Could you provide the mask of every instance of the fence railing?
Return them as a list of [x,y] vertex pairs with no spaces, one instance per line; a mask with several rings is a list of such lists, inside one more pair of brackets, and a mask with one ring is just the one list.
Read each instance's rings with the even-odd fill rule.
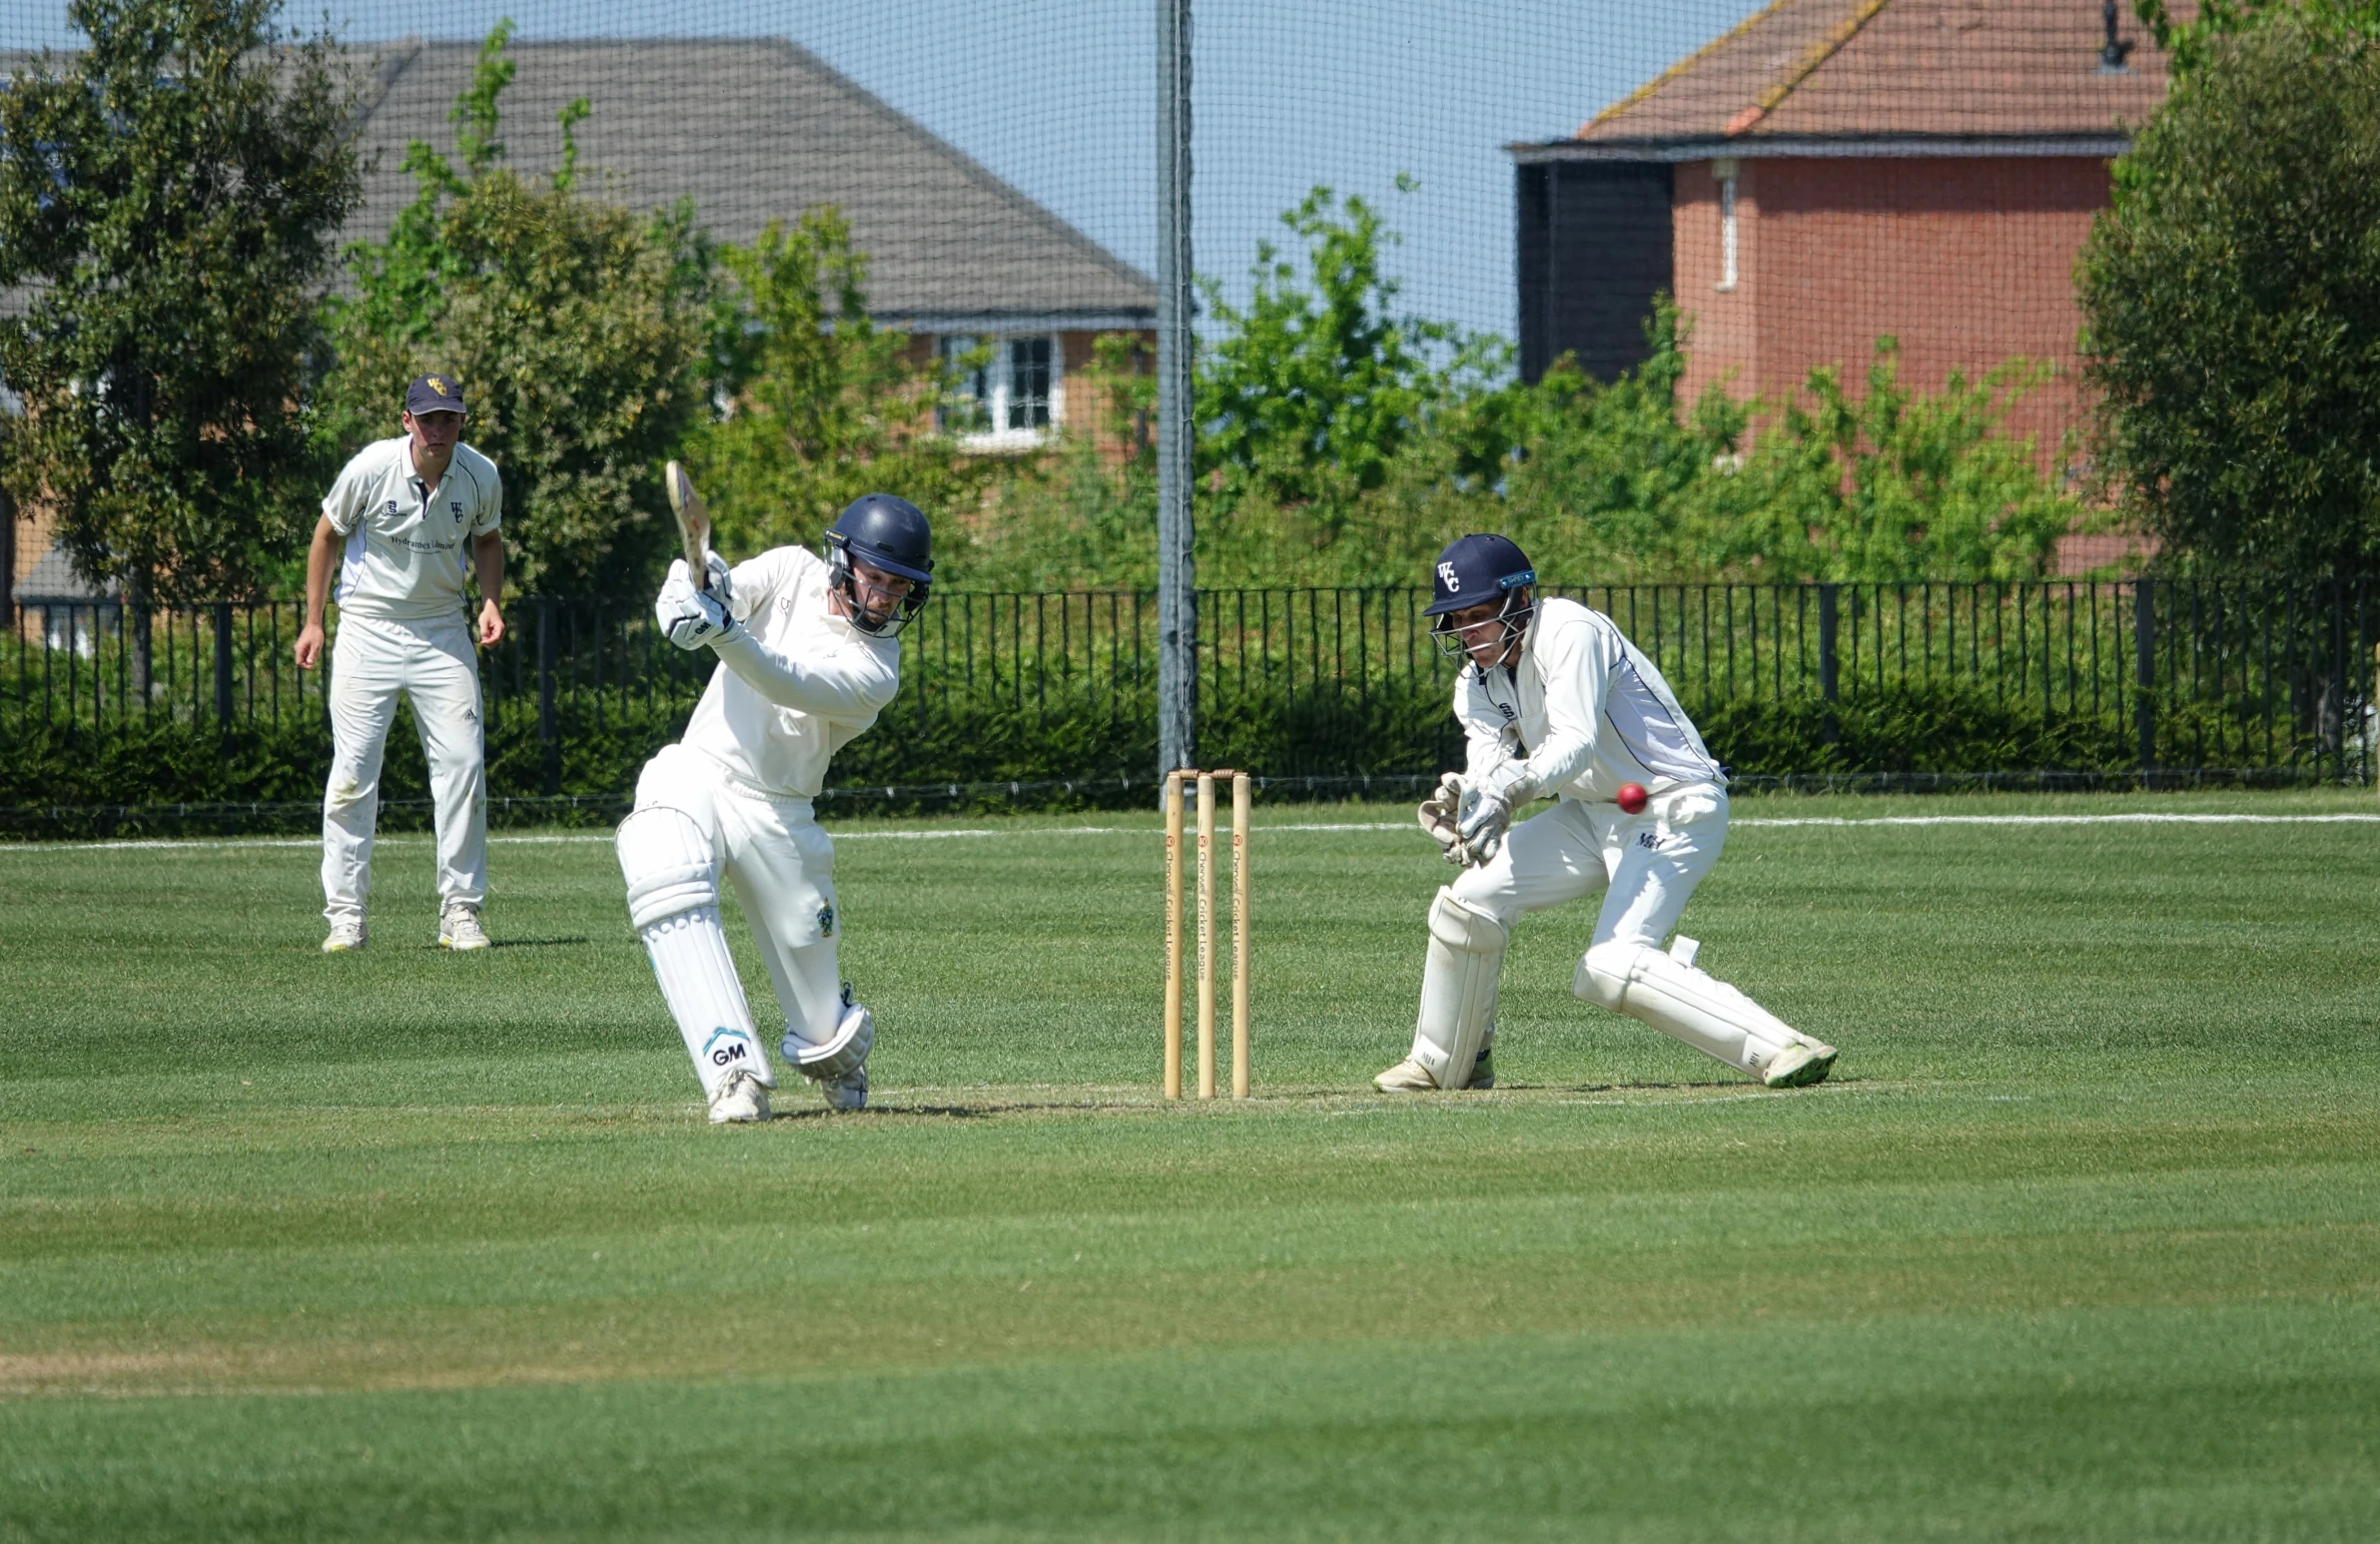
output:
[[[2160,580],[1887,584],[1548,586],[1609,614],[1658,665],[1696,716],[1951,700],[2114,742],[2142,768],[2292,769],[2312,778],[2372,778],[2375,588],[2364,579]],[[141,608],[111,601],[21,602],[0,660],[0,741],[32,731],[107,734],[149,724],[272,729],[321,721],[329,673],[299,671],[290,656],[302,616],[291,602]],[[1344,718],[1344,744],[1325,730],[1298,736],[1280,775],[1433,770],[1367,762],[1381,711],[1441,715],[1457,669],[1430,638],[1422,589],[1203,590],[1198,607],[1198,682],[1202,720]],[[1112,728],[1103,756],[1154,738],[1157,606],[1148,591],[939,594],[903,637],[904,691],[885,721],[898,732],[997,723],[1018,734],[1094,721]],[[529,597],[508,608],[508,637],[481,655],[488,723],[535,735],[553,765],[571,735],[686,713],[706,681],[711,660],[677,651],[656,633],[648,601]],[[1086,775],[1148,769],[1137,764],[1075,768]]]

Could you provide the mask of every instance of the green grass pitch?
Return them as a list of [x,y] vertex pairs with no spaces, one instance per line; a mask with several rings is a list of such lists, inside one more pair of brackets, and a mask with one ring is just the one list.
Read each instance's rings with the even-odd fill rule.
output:
[[[1263,807],[1256,839],[1256,1101],[1168,1109],[1157,1100],[1160,851],[1151,814],[844,825],[838,861],[848,971],[878,1012],[877,1109],[830,1119],[795,1085],[767,1128],[710,1130],[625,915],[604,840],[505,838],[493,851],[492,952],[436,952],[424,838],[383,847],[371,952],[324,959],[311,845],[0,849],[0,1540],[888,1539],[2371,1540],[2380,1532],[2380,827],[2371,824],[1760,825],[1828,816],[2153,812],[2374,813],[2370,794],[1740,801],[1728,854],[1686,915],[1708,968],[1844,1050],[1826,1088],[1773,1096],[1566,991],[1589,908],[1524,922],[1509,961],[1493,1095],[1390,1101],[1365,1083],[1404,1048],[1436,860],[1401,808]],[[731,918],[764,1023],[768,993]]]

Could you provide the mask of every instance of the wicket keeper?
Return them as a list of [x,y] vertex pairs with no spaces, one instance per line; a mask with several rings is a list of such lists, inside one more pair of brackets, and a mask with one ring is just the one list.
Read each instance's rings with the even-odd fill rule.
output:
[[384,751],[400,692],[410,698],[430,780],[436,847],[440,947],[465,952],[489,947],[480,916],[486,893],[485,779],[479,683],[465,596],[474,579],[480,599],[475,642],[491,647],[502,639],[501,484],[493,462],[458,438],[467,410],[454,378],[432,374],[410,383],[400,417],[406,433],[368,445],[347,463],[324,500],[309,554],[305,621],[293,652],[302,669],[316,669],[324,652],[326,603],[335,564],[342,617],[329,693],[334,747],[324,804],[322,881],[326,897],[326,954],[362,949],[368,941],[367,907]]
[[[1446,546],[1436,563],[1430,615],[1441,648],[1465,658],[1453,699],[1468,745],[1464,772],[1448,774],[1419,812],[1420,823],[1462,872],[1433,901],[1416,1031],[1409,1056],[1373,1080],[1383,1092],[1492,1088],[1492,1021],[1508,931],[1520,916],[1601,892],[1601,911],[1572,981],[1575,996],[1636,1019],[1774,1088],[1814,1085],[1829,1075],[1838,1051],[1798,1033],[1740,992],[1695,968],[1692,940],[1661,947],[1724,844],[1729,810],[1726,779],[1661,674],[1608,616],[1566,599],[1537,599],[1535,571],[1517,545],[1500,535],[1472,533]],[[1548,794],[1554,807],[1514,826],[1517,811]]]
[[824,559],[796,545],[773,549],[734,567],[705,551],[699,579],[683,558],[674,562],[656,603],[656,620],[678,648],[711,650],[719,660],[680,743],[663,748],[644,768],[616,843],[630,914],[705,1093],[712,1124],[766,1121],[775,1081],[729,953],[718,906],[721,873],[733,882],[785,1016],[780,1055],[841,1111],[865,1106],[875,1023],[840,976],[832,842],[814,819],[813,806],[835,752],[874,724],[899,687],[899,633],[928,599],[933,564],[927,516],[902,498],[874,492],[851,503],[826,534]]

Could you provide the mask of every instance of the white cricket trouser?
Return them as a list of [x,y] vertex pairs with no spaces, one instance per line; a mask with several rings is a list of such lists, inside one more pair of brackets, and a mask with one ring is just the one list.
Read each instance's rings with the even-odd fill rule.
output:
[[[734,780],[707,757],[680,744],[659,751],[640,773],[635,800],[637,810],[657,805],[686,812],[704,832],[743,909],[790,1031],[807,1044],[822,1044],[833,1038],[842,1014],[838,952],[840,930],[833,883],[833,845],[807,799],[771,797]],[[711,1076],[697,1057],[698,1072]]]
[[460,613],[449,621],[415,622],[343,615],[332,652],[331,713],[335,751],[325,794],[323,882],[328,920],[362,919],[367,905],[384,753],[400,692],[410,700],[428,770],[436,838],[437,888],[441,903],[482,904],[486,894],[486,851],[484,751],[473,635]]
[[1722,786],[1698,783],[1667,792],[1636,815],[1564,798],[1552,808],[1511,828],[1493,860],[1465,871],[1449,886],[1455,898],[1486,912],[1508,928],[1523,915],[1551,908],[1599,891],[1605,895],[1590,944],[1623,941],[1658,948],[1676,926],[1689,897],[1720,855],[1728,825],[1728,796]]

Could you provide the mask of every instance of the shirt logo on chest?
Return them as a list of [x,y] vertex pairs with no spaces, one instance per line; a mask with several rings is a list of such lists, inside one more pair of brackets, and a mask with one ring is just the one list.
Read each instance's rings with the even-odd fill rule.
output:
[[463,504],[457,501],[450,504],[451,511],[456,524],[462,523],[465,517]]

